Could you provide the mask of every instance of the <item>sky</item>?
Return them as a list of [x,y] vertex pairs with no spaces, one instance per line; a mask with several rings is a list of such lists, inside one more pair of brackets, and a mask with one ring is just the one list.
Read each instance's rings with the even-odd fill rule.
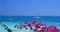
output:
[[1,15],[8,16],[60,16],[60,0],[0,0],[0,17]]

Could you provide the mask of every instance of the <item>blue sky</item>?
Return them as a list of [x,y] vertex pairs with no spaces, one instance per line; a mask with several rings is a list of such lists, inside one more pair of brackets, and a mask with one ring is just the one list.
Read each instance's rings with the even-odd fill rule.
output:
[[11,16],[60,16],[60,0],[0,0],[0,15]]

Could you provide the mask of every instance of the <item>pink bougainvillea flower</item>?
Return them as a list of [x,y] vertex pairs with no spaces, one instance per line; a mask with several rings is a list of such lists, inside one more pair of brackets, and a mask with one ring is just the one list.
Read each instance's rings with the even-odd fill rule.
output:
[[[37,22],[35,19],[34,21],[30,23],[28,22],[24,22],[24,25],[19,27],[21,28],[19,29],[25,28],[27,30],[29,26],[30,30],[32,30],[35,32],[49,32],[47,31],[52,32],[58,32],[58,30],[56,26],[47,26],[46,24],[38,23]],[[33,29],[33,25],[35,28]],[[20,22],[20,24],[21,24],[21,23]],[[26,25],[25,26],[25,24],[26,24]],[[27,28],[27,26],[28,26],[28,27]],[[39,31],[39,29],[40,29],[40,30]]]
[[28,22],[23,22],[26,24],[28,24]]
[[34,32],[38,32],[38,30],[36,29],[34,29]]
[[35,19],[32,23],[32,24],[36,24],[37,21]]

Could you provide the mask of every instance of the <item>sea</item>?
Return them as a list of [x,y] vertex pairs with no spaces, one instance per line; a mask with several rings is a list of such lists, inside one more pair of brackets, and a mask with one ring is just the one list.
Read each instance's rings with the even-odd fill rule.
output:
[[[47,25],[48,26],[56,26],[59,30],[60,28],[60,16],[0,16],[0,23],[1,23],[7,25],[7,26],[13,30],[13,32],[25,32],[25,30],[21,29],[23,30],[15,29],[13,26],[15,25],[20,23],[20,22],[24,23],[25,22],[31,22],[35,20],[37,20],[37,22],[40,22]],[[0,25],[0,31],[2,32],[6,32],[4,31],[8,32],[2,27],[1,28],[1,24]],[[27,32],[32,32],[34,31],[27,30]]]

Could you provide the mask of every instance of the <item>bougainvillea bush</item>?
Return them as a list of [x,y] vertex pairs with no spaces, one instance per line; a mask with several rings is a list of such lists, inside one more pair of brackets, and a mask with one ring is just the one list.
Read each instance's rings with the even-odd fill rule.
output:
[[[38,24],[36,20],[35,20],[31,22],[24,22],[24,24],[20,23],[20,25],[15,25],[14,28],[17,28],[21,30],[21,29],[25,28],[27,31],[29,29],[34,32],[59,32],[56,26],[48,26],[45,24],[40,23],[40,21]],[[28,29],[28,27],[29,27],[29,28]]]
[[[31,22],[27,22],[21,23],[20,21],[19,25],[17,24],[12,27],[19,29],[19,31],[17,32],[23,32],[21,31],[25,32],[27,31],[27,32],[31,31],[29,32],[60,32],[56,26],[47,26],[47,25],[40,22],[36,23],[38,22],[35,20]],[[13,29],[9,28],[10,27],[2,23],[0,23],[1,27],[2,27],[8,32],[13,32]],[[18,31],[16,29],[14,30]],[[24,31],[24,29],[25,29],[25,30]]]

